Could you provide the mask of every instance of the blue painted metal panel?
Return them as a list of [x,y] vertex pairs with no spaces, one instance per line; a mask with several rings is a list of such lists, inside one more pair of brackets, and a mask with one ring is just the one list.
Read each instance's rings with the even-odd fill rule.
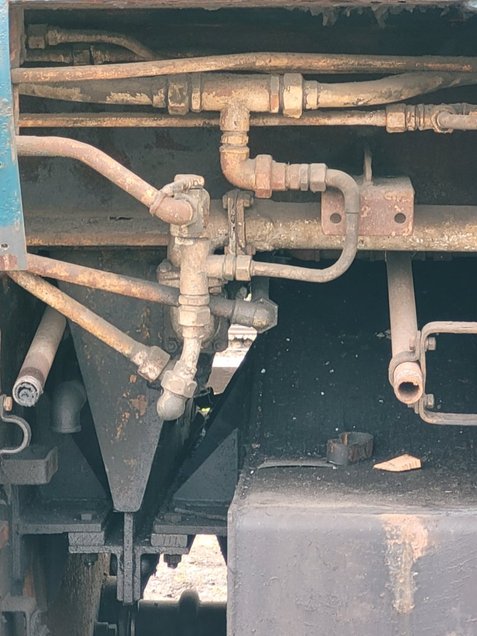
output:
[[9,21],[8,0],[0,0],[0,270],[26,269],[26,245],[17,156],[15,148],[15,136],[13,112],[13,101],[10,72]]

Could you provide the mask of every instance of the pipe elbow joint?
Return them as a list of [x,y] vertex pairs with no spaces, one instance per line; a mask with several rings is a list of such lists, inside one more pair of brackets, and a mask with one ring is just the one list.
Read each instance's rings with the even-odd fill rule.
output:
[[161,420],[166,421],[171,421],[179,419],[183,414],[185,410],[186,398],[175,394],[170,391],[165,389],[157,402],[157,413]]

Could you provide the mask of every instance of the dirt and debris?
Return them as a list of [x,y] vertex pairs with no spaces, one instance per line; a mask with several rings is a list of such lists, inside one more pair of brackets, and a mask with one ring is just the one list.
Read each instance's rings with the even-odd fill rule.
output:
[[144,596],[145,600],[178,600],[184,590],[194,589],[200,594],[201,602],[222,602],[227,600],[227,568],[219,547],[216,536],[197,536],[192,547],[190,554],[183,557],[181,562],[176,569],[168,568],[162,559],[155,573],[150,579],[146,588]]

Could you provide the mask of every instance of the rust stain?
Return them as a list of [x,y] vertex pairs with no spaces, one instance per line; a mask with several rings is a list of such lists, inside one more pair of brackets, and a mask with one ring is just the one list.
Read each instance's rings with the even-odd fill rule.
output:
[[429,551],[430,545],[429,532],[423,519],[415,515],[393,514],[385,514],[381,516],[386,536],[386,564],[389,570],[394,609],[401,614],[410,614],[415,606],[414,596],[417,588],[415,566],[416,562]]
[[141,394],[135,398],[131,398],[129,401],[131,405],[140,417],[144,417],[147,411],[148,401],[145,395]]

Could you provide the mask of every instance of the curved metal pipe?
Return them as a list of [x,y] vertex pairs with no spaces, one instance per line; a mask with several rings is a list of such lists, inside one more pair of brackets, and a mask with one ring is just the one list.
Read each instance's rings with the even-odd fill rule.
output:
[[80,415],[87,398],[85,389],[81,382],[75,380],[63,382],[57,386],[53,394],[52,400],[51,427],[54,432],[62,434],[71,434],[81,431]]
[[329,267],[319,270],[274,263],[265,263],[252,261],[250,271],[252,276],[276,277],[315,283],[324,283],[332,281],[346,272],[353,262],[356,255],[358,246],[359,224],[360,198],[358,185],[351,176],[341,171],[328,169],[326,175],[326,185],[338,189],[343,193],[344,199],[346,223],[346,234],[342,252],[337,261]]
[[17,152],[21,156],[35,156],[66,157],[80,161],[102,175],[149,208],[154,210],[154,215],[169,223],[181,225],[191,222],[193,215],[193,211],[189,203],[182,199],[177,199],[167,195],[161,190],[157,189],[99,149],[86,143],[67,138],[52,136],[41,137],[31,136],[16,136],[16,143]]

